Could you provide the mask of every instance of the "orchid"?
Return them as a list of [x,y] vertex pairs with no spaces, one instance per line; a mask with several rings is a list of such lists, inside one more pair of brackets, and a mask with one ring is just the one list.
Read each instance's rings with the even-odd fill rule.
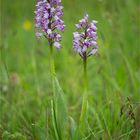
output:
[[59,32],[57,31],[61,31],[64,32],[64,28],[65,28],[64,22],[61,18],[63,14],[63,6],[61,4],[61,0],[38,0],[36,5],[35,18],[35,24],[36,36],[39,40],[42,36],[45,36],[49,42],[49,45],[54,46],[59,49],[61,46],[59,42],[61,41],[61,36]]
[[73,41],[73,47],[75,51],[75,52],[79,53],[79,54],[82,58],[87,57],[93,55],[97,53],[98,46],[97,41],[97,26],[96,28],[97,21],[93,20],[94,21],[89,22],[89,18],[88,14],[86,14],[83,19],[80,20],[78,24],[76,24],[77,31],[73,33],[74,38]]

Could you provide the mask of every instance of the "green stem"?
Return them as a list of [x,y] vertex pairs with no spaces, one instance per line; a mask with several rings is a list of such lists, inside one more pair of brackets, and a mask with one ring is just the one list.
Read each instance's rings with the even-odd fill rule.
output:
[[83,59],[84,71],[84,78],[83,76],[84,80],[84,94],[88,95],[87,94],[87,57],[85,57],[84,61]]
[[84,92],[82,106],[81,114],[80,119],[80,123],[82,123],[83,122],[86,115],[87,107],[87,57],[85,54],[85,58],[84,56],[83,60],[84,74],[83,73],[84,85]]
[[[51,76],[51,80],[54,81],[55,73],[55,68],[53,54],[53,47],[51,42],[50,44],[50,70]],[[53,83],[52,84],[53,86]]]
[[52,111],[52,115],[53,119],[52,117],[53,121],[54,131],[55,132],[56,140],[57,140],[61,139],[58,132],[59,130],[58,131],[57,118],[56,113],[55,98],[55,67],[53,53],[53,46],[51,42],[50,45],[50,67],[51,79],[52,83],[53,95],[53,99],[54,97],[52,108],[53,108]]
[[55,80],[55,67],[53,53],[53,46],[51,42],[50,45],[50,70],[51,78],[52,86],[53,96],[55,96],[55,84],[54,86],[55,82],[54,84]]

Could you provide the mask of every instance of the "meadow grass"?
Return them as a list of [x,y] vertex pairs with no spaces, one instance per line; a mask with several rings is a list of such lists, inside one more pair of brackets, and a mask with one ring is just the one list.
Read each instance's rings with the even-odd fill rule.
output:
[[[56,121],[55,115],[56,111],[54,106],[49,65],[49,50],[47,41],[44,39],[39,42],[36,41],[34,30],[34,20],[35,0],[26,0],[22,1],[14,0],[1,0],[1,19],[0,56],[0,139],[5,140],[64,140],[140,140],[140,94],[140,43],[140,6],[139,0],[85,0],[63,0],[64,12],[64,20],[67,28],[62,36],[62,47],[61,51],[54,50],[54,58],[57,77],[55,89],[65,96],[64,103],[67,107],[67,113],[64,112],[64,107],[59,97],[57,104],[59,117]],[[72,48],[72,34],[75,29],[74,25],[78,20],[82,18],[85,13],[89,14],[91,19],[96,19],[98,22],[98,32],[99,54],[88,59],[87,69],[88,83],[87,94],[88,92],[88,115],[85,133],[80,133],[78,127],[81,108],[82,104],[83,88],[83,70],[81,58],[75,54]],[[58,127],[54,131],[54,126],[56,127],[56,122]]]

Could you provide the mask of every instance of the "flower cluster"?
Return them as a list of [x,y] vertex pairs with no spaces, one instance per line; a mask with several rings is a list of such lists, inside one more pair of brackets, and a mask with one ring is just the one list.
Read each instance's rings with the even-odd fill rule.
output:
[[74,50],[78,53],[79,53],[82,58],[92,55],[96,54],[98,48],[97,41],[97,31],[96,33],[97,28],[96,25],[97,21],[93,20],[94,21],[89,22],[89,18],[88,15],[85,15],[84,18],[79,21],[79,24],[76,24],[76,27],[78,31],[73,33],[74,38],[73,41]]
[[61,48],[61,46],[59,42],[61,41],[61,36],[58,32],[57,30],[64,32],[64,26],[65,28],[64,22],[61,18],[63,14],[63,6],[61,4],[61,0],[37,0],[37,2],[35,14],[35,24],[36,34],[37,38],[44,36],[48,39],[49,43],[53,44],[56,48]]

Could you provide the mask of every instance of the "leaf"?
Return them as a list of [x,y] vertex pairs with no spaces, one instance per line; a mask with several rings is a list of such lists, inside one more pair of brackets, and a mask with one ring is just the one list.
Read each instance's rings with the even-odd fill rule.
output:
[[45,133],[45,132],[44,128],[43,128],[36,124],[32,124],[32,128],[34,132],[35,135],[33,136],[37,139],[42,140],[47,140]]
[[78,140],[79,138],[79,134],[77,125],[75,121],[72,117],[68,117],[70,118],[70,132],[71,140]]
[[54,77],[54,101],[56,114],[57,124],[60,130],[63,130],[65,128],[65,124],[68,117],[67,114],[67,109],[66,100],[64,96],[64,93],[61,87],[60,86],[60,85],[56,77]]
[[61,139],[61,135],[58,129],[57,121],[55,107],[54,102],[55,101],[51,100],[51,107],[52,117],[52,121],[55,135],[56,140],[60,140]]

